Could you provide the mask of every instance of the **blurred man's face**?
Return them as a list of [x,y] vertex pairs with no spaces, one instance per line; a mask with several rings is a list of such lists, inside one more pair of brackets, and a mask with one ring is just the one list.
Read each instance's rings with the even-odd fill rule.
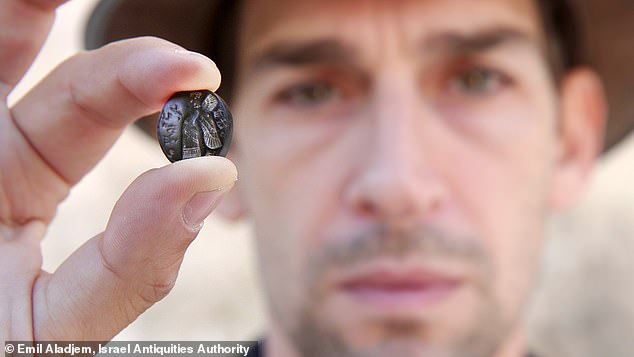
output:
[[238,87],[233,105],[236,118],[236,160],[240,168],[244,203],[255,223],[264,282],[270,301],[274,327],[305,356],[491,356],[517,328],[533,283],[551,187],[557,132],[557,98],[544,51],[544,40],[537,9],[531,0],[324,1],[250,0],[245,6],[239,54]]

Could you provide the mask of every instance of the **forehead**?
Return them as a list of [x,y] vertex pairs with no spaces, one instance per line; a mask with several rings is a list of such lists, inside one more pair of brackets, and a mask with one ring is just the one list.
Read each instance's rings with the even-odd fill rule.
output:
[[514,28],[538,39],[542,37],[539,14],[534,0],[300,0],[246,0],[243,8],[241,41],[247,52],[256,51],[280,40],[305,40],[322,37],[335,38],[354,43],[362,39],[372,39],[379,41],[391,32],[397,34],[404,42],[408,39],[417,40],[422,36],[437,32],[452,32],[466,34],[487,28]]

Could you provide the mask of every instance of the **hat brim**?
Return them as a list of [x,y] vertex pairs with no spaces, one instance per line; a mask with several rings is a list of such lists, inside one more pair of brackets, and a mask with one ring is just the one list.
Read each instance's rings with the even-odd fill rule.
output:
[[[227,16],[219,13],[224,2],[237,0],[190,0],[178,2],[171,0],[101,0],[94,10],[86,26],[85,45],[87,49],[94,49],[113,41],[142,36],[156,36],[178,44],[190,50],[207,54],[211,53],[211,46],[220,39],[212,37],[214,23],[218,16]],[[634,32],[634,1],[624,0],[587,0],[579,3],[583,3],[581,14],[582,31],[585,35],[588,60],[603,79],[610,108],[610,116],[607,124],[604,151],[609,150],[626,137],[634,128],[634,46],[630,37]],[[153,123],[140,123],[148,127],[146,132],[154,133]]]
[[100,0],[88,20],[85,32],[85,45],[87,49],[94,49],[117,40],[143,36],[153,36],[162,38],[175,43],[191,51],[206,52],[209,48],[211,39],[204,34],[211,34],[212,23],[222,0],[191,0],[176,2],[172,0]]

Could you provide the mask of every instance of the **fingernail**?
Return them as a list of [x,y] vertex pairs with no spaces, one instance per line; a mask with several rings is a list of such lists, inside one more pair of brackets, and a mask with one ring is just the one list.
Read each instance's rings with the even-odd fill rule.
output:
[[204,221],[220,203],[222,199],[231,188],[230,186],[229,187],[207,192],[202,192],[195,194],[185,206],[183,212],[183,218],[187,226],[193,229],[200,229]]

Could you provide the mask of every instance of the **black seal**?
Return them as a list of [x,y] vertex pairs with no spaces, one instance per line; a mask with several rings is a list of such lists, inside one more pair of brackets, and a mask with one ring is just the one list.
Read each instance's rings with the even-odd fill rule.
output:
[[186,92],[179,92],[173,95],[164,106],[158,118],[157,135],[160,145],[165,155],[171,162],[204,156],[226,156],[231,142],[233,121],[232,116],[225,102],[216,94],[207,90]]

